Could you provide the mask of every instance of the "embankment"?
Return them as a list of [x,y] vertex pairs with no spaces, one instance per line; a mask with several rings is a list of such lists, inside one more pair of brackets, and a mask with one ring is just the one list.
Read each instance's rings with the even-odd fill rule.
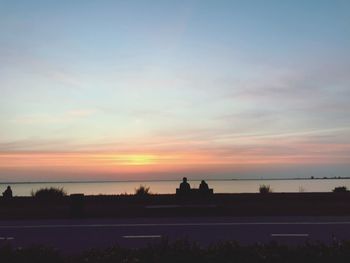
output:
[[151,195],[142,197],[138,197],[133,195],[120,195],[108,196],[104,195],[92,196],[71,195],[60,199],[45,200],[28,197],[15,197],[8,200],[0,198],[0,219],[63,218],[82,217],[80,218],[143,217],[192,216],[346,216],[350,215],[350,193],[270,193],[266,194],[252,193],[245,194],[215,194],[211,196],[194,198],[180,198],[175,195]]

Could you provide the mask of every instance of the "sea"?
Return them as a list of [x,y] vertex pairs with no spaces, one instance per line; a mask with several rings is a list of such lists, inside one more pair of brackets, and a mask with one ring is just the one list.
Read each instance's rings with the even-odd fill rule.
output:
[[[181,181],[131,181],[77,182],[32,182],[0,183],[0,194],[4,191],[9,184],[11,186],[14,196],[30,196],[32,191],[48,187],[56,187],[63,188],[68,194],[81,193],[88,195],[108,195],[133,194],[138,187],[142,185],[150,188],[150,192],[156,194],[174,194]],[[350,190],[350,179],[284,179],[278,180],[274,179],[264,180],[236,180],[206,180],[210,188],[214,188],[214,193],[257,193],[261,185],[269,185],[273,192],[330,192],[336,187],[341,186],[345,186]],[[198,188],[201,181],[189,181],[192,188]]]

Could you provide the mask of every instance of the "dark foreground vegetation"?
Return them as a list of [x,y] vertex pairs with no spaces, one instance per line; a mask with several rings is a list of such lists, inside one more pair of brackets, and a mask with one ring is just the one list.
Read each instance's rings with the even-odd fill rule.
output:
[[242,246],[234,242],[225,242],[216,244],[203,248],[194,243],[183,240],[172,242],[164,240],[162,242],[137,249],[129,249],[116,246],[105,249],[95,249],[84,252],[78,255],[65,255],[52,248],[44,247],[35,247],[19,249],[15,249],[9,246],[4,246],[0,248],[0,256],[1,262],[12,263],[25,263],[29,262],[44,263],[48,262],[53,263],[117,263],[121,262],[126,263],[146,263],[150,262],[155,263],[193,263],[200,262],[207,263],[211,262],[216,263],[246,263],[265,263],[301,262],[316,263],[330,262],[334,263],[341,262],[350,262],[350,242],[336,242],[330,245],[324,245],[319,243],[309,244],[307,243],[301,246],[295,247],[289,247],[275,243],[265,244],[257,244],[249,246]]
[[52,187],[48,188],[43,188],[38,190],[34,192],[34,191],[31,192],[31,196],[38,199],[45,199],[47,200],[58,199],[62,198],[67,195],[67,194],[63,188],[59,188]]

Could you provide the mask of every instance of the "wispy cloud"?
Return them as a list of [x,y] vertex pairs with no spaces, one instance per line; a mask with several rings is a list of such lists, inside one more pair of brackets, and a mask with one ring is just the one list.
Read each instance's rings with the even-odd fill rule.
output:
[[76,110],[72,110],[64,112],[60,114],[50,114],[46,113],[34,114],[26,115],[17,117],[9,121],[11,122],[19,124],[43,124],[62,123],[71,122],[75,120],[88,117],[93,115],[97,111],[94,109],[74,109]]
[[28,74],[36,76],[43,77],[48,79],[54,83],[60,83],[64,84],[66,88],[80,88],[83,86],[84,82],[81,74],[77,74],[70,71],[66,68],[51,62],[47,59],[41,56],[35,54],[27,50],[24,50],[18,47],[9,47],[5,48],[0,46],[0,57],[2,58],[3,64],[1,65],[6,65],[6,70],[16,69],[17,74]]

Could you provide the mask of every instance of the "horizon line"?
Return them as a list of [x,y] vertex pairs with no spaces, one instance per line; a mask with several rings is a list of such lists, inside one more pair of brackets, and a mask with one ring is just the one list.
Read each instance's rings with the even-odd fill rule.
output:
[[[85,180],[73,181],[14,181],[0,182],[0,184],[37,184],[44,183],[42,184],[57,183],[115,183],[148,182],[161,182],[182,181],[175,179],[151,179],[149,180],[89,180],[83,181]],[[344,177],[339,176],[339,177],[334,176],[332,177],[305,177],[283,178],[232,178],[210,179],[205,179],[205,181],[256,181],[283,180],[325,180],[330,179],[328,180],[341,179],[350,179],[350,176]],[[201,181],[201,179],[188,180],[191,181]]]

